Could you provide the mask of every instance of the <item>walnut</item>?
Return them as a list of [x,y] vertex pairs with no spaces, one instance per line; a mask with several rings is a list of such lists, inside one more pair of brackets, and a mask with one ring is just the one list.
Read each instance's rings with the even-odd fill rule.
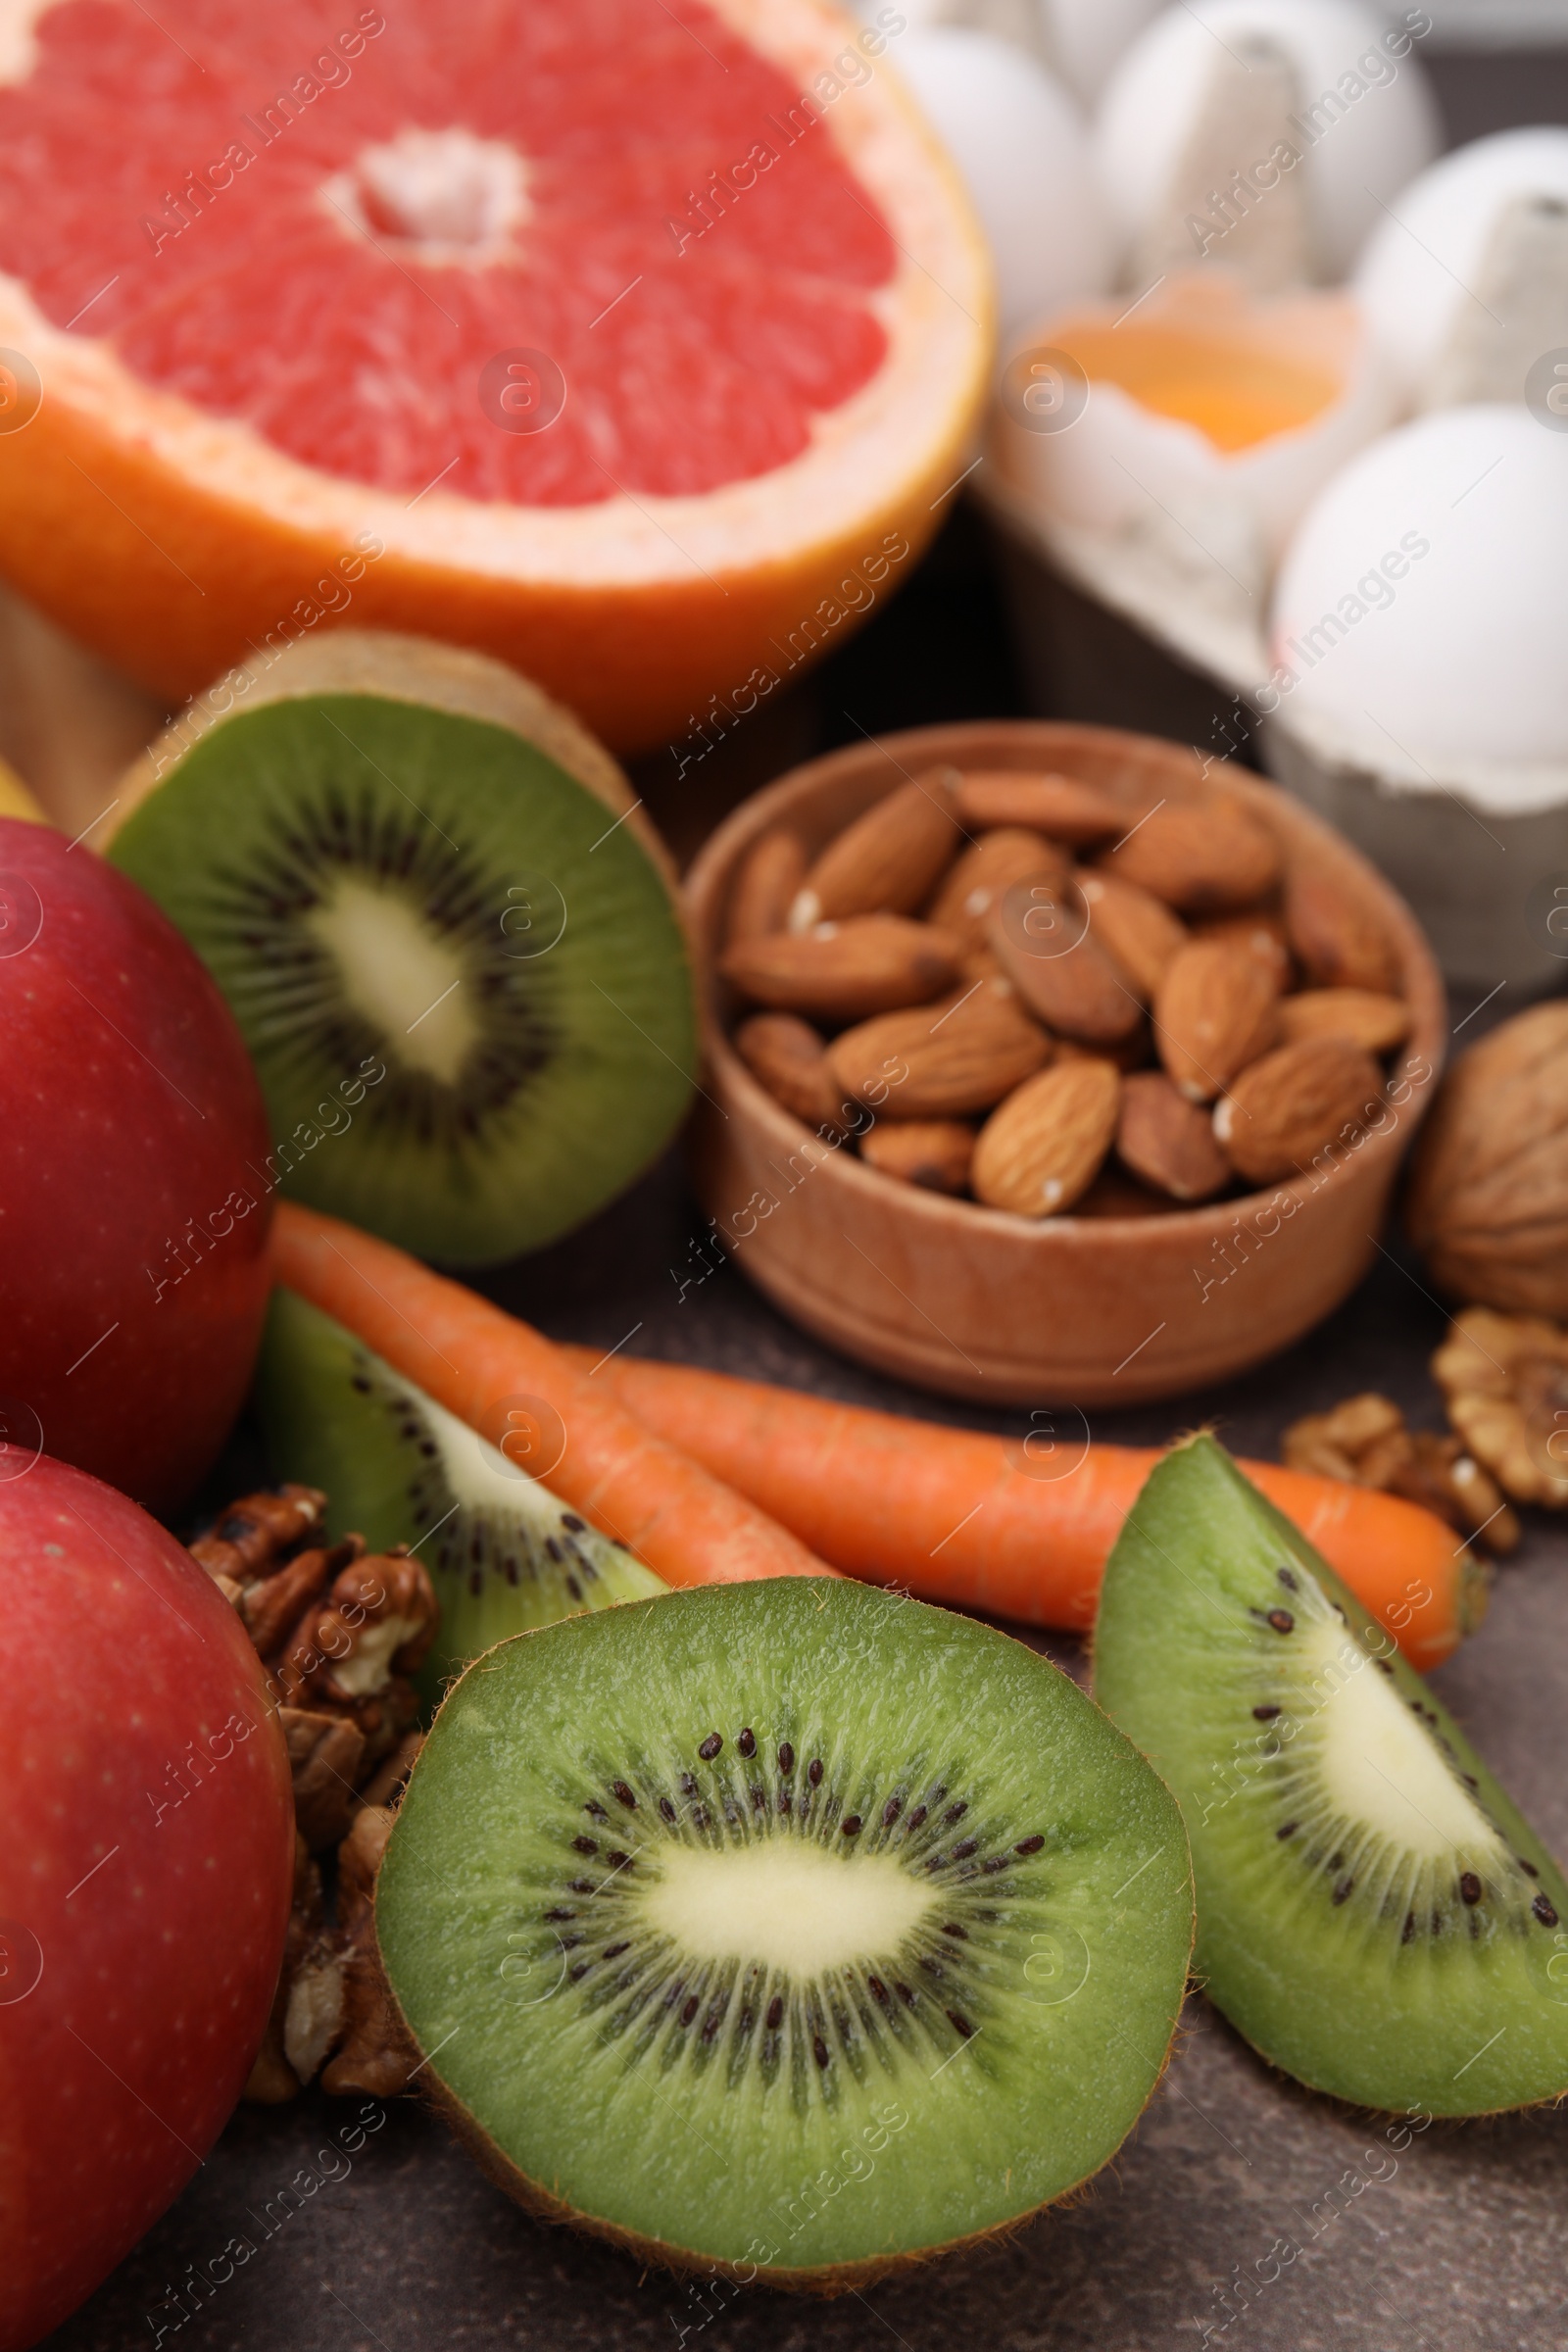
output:
[[1543,1318],[1503,1315],[1476,1306],[1457,1317],[1433,1360],[1433,1372],[1446,1394],[1450,1420],[1473,1451],[1516,1500],[1568,1509],[1568,1333]]
[[275,1493],[261,1492],[235,1501],[211,1530],[189,1545],[194,1557],[219,1584],[242,1590],[291,1558],[322,1525],[327,1497],[319,1491],[297,1485],[285,1485]]
[[[318,2074],[326,2090],[391,2096],[405,2087],[418,2060],[402,2027],[379,1961],[373,1927],[373,1879],[423,1735],[410,1731],[417,1705],[410,1675],[423,1660],[437,1633],[439,1610],[425,1569],[403,1549],[368,1557],[360,1536],[323,1544],[326,1497],[312,1488],[288,1487],[241,1498],[190,1549],[234,1607],[263,1660],[291,1764],[297,1824],[294,1894],[280,1976],[268,2025],[244,2096],[253,2103],[286,2102]],[[321,1877],[311,1851],[337,1845],[336,1923],[325,1924]]]
[[344,2029],[341,2043],[322,2073],[322,2087],[330,2093],[366,2092],[381,2098],[397,2094],[407,2085],[419,2060],[398,2014],[380,1959],[373,1924],[373,1885],[396,1816],[391,1806],[368,1806],[361,1812],[339,1851],[338,1930],[343,1981]]
[[296,2096],[302,2082],[289,2062],[286,2046],[286,2021],[294,1976],[321,1931],[322,1895],[320,1873],[302,1837],[297,1834],[292,1903],[279,1978],[263,2041],[242,2095],[248,2103],[282,2104]]
[[1375,1392],[1347,1399],[1328,1413],[1303,1418],[1285,1433],[1283,1451],[1289,1467],[1377,1488],[1424,1505],[1499,1557],[1513,1550],[1520,1540],[1520,1523],[1500,1493],[1458,1437],[1408,1429],[1399,1407]]
[[425,1656],[438,1627],[438,1605],[422,1565],[401,1550],[368,1557],[357,1534],[329,1545],[321,1543],[327,1498],[317,1490],[293,1486],[241,1497],[190,1549],[234,1605],[265,1664],[293,1766],[297,1823],[313,1850],[336,1844],[348,1831],[356,1790],[395,1749],[418,1711],[410,1676]]
[[1568,1000],[1536,1005],[1498,1028],[1464,1054],[1444,1084],[1414,1156],[1406,1209],[1406,1225],[1441,1287],[1463,1300],[1508,1312],[1568,1317]]

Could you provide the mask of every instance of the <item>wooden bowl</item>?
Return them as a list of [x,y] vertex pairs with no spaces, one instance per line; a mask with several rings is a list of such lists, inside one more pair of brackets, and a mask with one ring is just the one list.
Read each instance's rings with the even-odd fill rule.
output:
[[1379,920],[1396,944],[1413,1021],[1411,1041],[1391,1077],[1387,1118],[1330,1165],[1260,1192],[1192,1208],[1123,1216],[1069,1214],[1037,1221],[900,1184],[808,1131],[763,1090],[734,1053],[722,1023],[733,1008],[710,977],[734,875],[760,834],[786,819],[812,851],[906,778],[933,765],[1060,771],[1112,791],[1136,816],[1153,799],[1192,801],[1208,793],[1197,755],[1163,740],[1083,725],[1002,721],[916,729],[852,747],[797,769],[746,802],[710,840],[687,879],[687,905],[704,972],[706,1065],[692,1146],[699,1194],[727,1250],[782,1311],[839,1351],[923,1388],[994,1404],[1127,1405],[1221,1381],[1287,1348],[1340,1303],[1370,1264],[1399,1162],[1435,1091],[1446,1041],[1446,1001],[1436,962],[1408,907],[1354,849],[1291,796],[1227,763],[1223,784],[1263,813],[1293,860],[1312,863]]

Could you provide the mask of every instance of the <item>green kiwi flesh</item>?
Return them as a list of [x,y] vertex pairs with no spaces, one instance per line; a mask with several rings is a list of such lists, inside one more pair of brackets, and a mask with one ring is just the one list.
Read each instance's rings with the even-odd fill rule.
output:
[[425,1563],[440,1605],[440,1631],[418,1680],[428,1701],[473,1657],[503,1639],[571,1614],[664,1593],[664,1583],[622,1545],[601,1534],[497,1447],[386,1364],[346,1328],[281,1285],[273,1291],[256,1380],[256,1396],[273,1476],[324,1490],[330,1538],[357,1531],[373,1551],[406,1544]]
[[377,1885],[376,1931],[393,1990],[447,2114],[485,2167],[530,2209],[570,2219],[676,2268],[699,2264],[818,2289],[850,2285],[920,2253],[1010,2225],[1098,2172],[1136,2122],[1164,2066],[1184,1988],[1193,1927],[1190,1868],[1177,1807],[1137,1752],[1066,1676],[1005,1634],[845,1580],[790,1579],[692,1590],[558,1624],[498,1645],[450,1691],[413,1776]]
[[1213,2000],[1265,2057],[1310,2086],[1371,2108],[1456,2116],[1524,2106],[1568,2091],[1568,1885],[1549,1854],[1418,1674],[1304,1538],[1259,1494],[1209,1436],[1180,1446],[1151,1475],[1113,1551],[1103,1583],[1095,1640],[1095,1694],[1177,1795],[1192,1842],[1198,1898],[1198,1971]]
[[635,827],[514,726],[392,694],[312,692],[234,710],[177,756],[118,830],[108,854],[157,900],[205,960],[231,1005],[259,1069],[275,1139],[270,1177],[295,1197],[425,1255],[455,1264],[496,1261],[550,1241],[614,1197],[666,1144],[688,1103],[697,1054],[690,960],[670,890]]

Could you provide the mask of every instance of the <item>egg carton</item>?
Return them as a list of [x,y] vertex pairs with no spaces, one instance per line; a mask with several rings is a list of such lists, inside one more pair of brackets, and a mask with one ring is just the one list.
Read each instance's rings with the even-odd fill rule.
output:
[[[1269,685],[1270,663],[1261,621],[1266,597],[1248,598],[1172,517],[1168,531],[1141,523],[1114,537],[1075,528],[1040,512],[988,462],[972,479],[1003,555],[1001,567],[1032,707],[1043,715],[1080,717],[1138,727],[1191,742],[1202,758],[1242,757],[1256,763],[1321,812],[1377,863],[1413,907],[1448,979],[1461,989],[1542,994],[1568,986],[1568,770],[1458,762],[1440,780],[1395,745],[1371,759],[1364,745],[1340,738],[1315,715],[1284,715]],[[1239,532],[1231,556],[1267,591],[1258,552]]]

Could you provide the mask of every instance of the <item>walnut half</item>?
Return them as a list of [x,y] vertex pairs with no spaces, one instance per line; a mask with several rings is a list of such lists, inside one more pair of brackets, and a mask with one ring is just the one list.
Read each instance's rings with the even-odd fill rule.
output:
[[1283,1455],[1289,1467],[1380,1489],[1423,1505],[1499,1557],[1515,1549],[1521,1535],[1519,1519],[1460,1437],[1409,1430],[1397,1404],[1376,1393],[1366,1393],[1348,1399],[1325,1414],[1305,1417],[1285,1433]]
[[1446,1396],[1450,1419],[1474,1453],[1516,1500],[1568,1509],[1568,1333],[1541,1317],[1505,1315],[1478,1306],[1459,1314],[1433,1359],[1433,1371]]

